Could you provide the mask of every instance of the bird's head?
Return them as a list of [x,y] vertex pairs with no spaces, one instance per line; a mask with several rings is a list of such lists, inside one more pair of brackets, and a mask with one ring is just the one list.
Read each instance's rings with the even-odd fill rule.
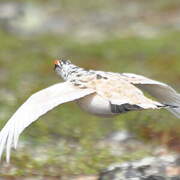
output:
[[68,80],[70,74],[72,74],[77,67],[76,65],[75,67],[75,65],[71,63],[72,62],[68,60],[64,60],[58,59],[54,61],[55,66],[54,69],[57,74],[61,76],[64,80]]

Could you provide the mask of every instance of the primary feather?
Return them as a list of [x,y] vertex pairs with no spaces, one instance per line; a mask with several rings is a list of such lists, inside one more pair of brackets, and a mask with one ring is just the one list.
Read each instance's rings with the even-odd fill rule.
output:
[[156,98],[159,102],[165,104],[163,105],[167,105],[166,109],[170,111],[172,113],[178,118],[180,118],[180,94],[176,92],[173,88],[168,85],[164,83],[147,78],[143,76],[138,75],[129,73],[123,73],[122,75],[122,79],[123,78],[136,86],[141,89],[146,91],[147,92],[152,96]]
[[20,107],[10,119],[0,133],[0,159],[1,157],[4,149],[6,146],[6,159],[8,163],[10,159],[10,152],[12,144],[13,144],[16,149],[17,145],[17,144],[19,136],[24,129],[41,116],[49,111],[55,107],[66,102],[73,101],[80,98],[93,93],[94,91],[90,89],[81,89],[74,86],[67,82],[63,82],[65,83],[60,83],[53,85],[34,94]]

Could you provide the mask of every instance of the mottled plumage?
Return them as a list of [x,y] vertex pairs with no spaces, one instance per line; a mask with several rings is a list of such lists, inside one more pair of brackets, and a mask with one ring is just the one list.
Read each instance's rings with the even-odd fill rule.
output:
[[[97,116],[110,117],[123,113],[136,110],[166,108],[178,118],[180,118],[180,95],[172,88],[166,84],[143,77],[138,75],[126,73],[117,73],[98,71],[90,70],[86,70],[77,66],[66,60],[56,60],[54,69],[57,73],[65,82],[56,84],[40,91],[32,95],[14,114],[9,120],[0,133],[0,159],[4,150],[6,147],[6,159],[9,163],[11,146],[17,147],[18,139],[24,129],[41,116],[57,106],[70,101],[76,101],[79,106],[86,111]],[[159,101],[152,100],[145,96],[140,89],[145,90]]]

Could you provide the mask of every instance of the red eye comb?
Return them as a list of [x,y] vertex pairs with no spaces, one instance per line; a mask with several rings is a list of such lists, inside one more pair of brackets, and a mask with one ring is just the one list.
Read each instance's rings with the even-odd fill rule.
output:
[[56,65],[60,65],[60,60],[56,60],[58,59],[54,60],[54,64]]

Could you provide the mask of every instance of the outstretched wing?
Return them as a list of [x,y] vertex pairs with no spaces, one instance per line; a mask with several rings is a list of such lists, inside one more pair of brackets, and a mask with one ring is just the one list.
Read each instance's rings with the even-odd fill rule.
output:
[[144,96],[143,92],[132,84],[126,80],[122,79],[124,78],[119,78],[119,75],[106,73],[106,77],[104,76],[93,77],[95,78],[90,80],[92,81],[87,81],[86,86],[93,89],[95,86],[96,93],[105,99],[106,99],[110,102],[111,106],[111,111],[114,113],[119,113],[133,110],[148,109],[156,109],[164,106],[163,104],[159,103],[148,98]]
[[16,148],[19,136],[26,127],[36,120],[41,116],[49,111],[55,107],[61,104],[75,100],[90,94],[94,92],[93,90],[89,89],[82,89],[78,88],[67,82],[63,82],[65,83],[60,83],[53,85],[34,94],[22,105],[20,107],[10,119],[1,131],[0,134],[0,159],[1,157],[4,149],[6,146],[6,161],[9,162],[10,158],[10,151],[12,144],[14,144],[14,148]]
[[136,86],[141,89],[146,91],[147,92],[152,96],[158,99],[159,101],[160,102],[166,105],[173,106],[171,107],[167,107],[168,110],[173,113],[176,117],[180,118],[180,94],[176,92],[173,88],[168,85],[164,83],[147,78],[143,76],[138,75],[129,73],[122,73],[124,74],[120,74],[122,78],[128,81]]

